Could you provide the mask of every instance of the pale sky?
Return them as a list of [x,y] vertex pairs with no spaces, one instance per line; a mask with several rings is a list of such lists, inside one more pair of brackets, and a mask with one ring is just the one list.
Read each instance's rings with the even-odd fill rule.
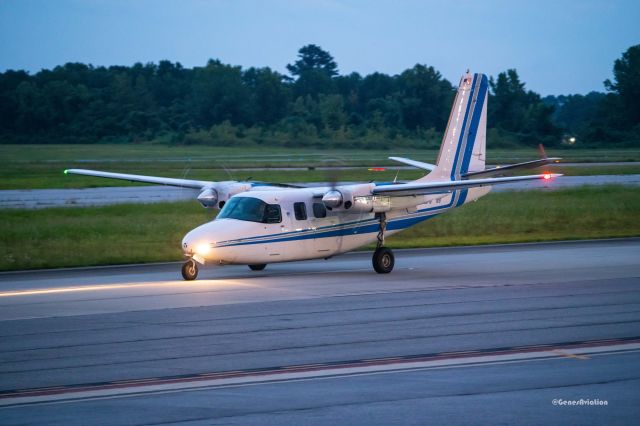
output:
[[98,65],[131,65],[136,62],[178,61],[187,67],[204,65],[209,58],[244,67],[265,65],[286,74],[286,64],[294,61],[299,48],[308,43],[317,44],[335,56],[341,75],[355,71],[364,75],[376,71],[394,75],[418,63],[433,66],[455,85],[465,69],[494,75],[509,68],[516,68],[528,88],[544,95],[604,91],[603,81],[612,76],[613,62],[629,47],[640,42],[640,0],[618,0],[540,0],[536,1],[500,0],[469,1],[367,0],[181,0],[0,0],[0,70],[23,69],[33,72],[69,62],[80,62]]

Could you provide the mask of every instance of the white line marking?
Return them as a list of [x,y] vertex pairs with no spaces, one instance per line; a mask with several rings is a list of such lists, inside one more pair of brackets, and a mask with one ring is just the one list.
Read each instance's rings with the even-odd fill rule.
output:
[[99,389],[74,392],[72,387],[68,393],[53,395],[25,396],[7,397],[0,400],[0,409],[29,404],[52,404],[101,399],[133,397],[147,394],[170,393],[226,387],[246,386],[293,381],[346,377],[357,375],[365,375],[413,371],[431,369],[479,366],[515,362],[522,362],[565,357],[569,354],[577,357],[581,355],[602,355],[623,352],[633,352],[640,351],[640,343],[622,343],[608,346],[565,349],[560,354],[556,349],[535,352],[498,355],[482,355],[457,359],[418,361],[408,361],[377,365],[363,364],[350,367],[329,366],[325,369],[320,370],[289,372],[282,370],[265,373],[246,374],[240,377],[201,379],[197,377],[187,379],[183,382],[142,385],[109,389]]

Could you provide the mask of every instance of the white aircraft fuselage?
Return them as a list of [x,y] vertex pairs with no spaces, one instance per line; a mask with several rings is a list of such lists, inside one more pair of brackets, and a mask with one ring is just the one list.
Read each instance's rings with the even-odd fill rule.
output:
[[[186,256],[192,256],[202,264],[264,264],[322,258],[326,258],[354,250],[377,241],[379,222],[375,212],[349,213],[327,210],[321,199],[313,196],[318,193],[326,193],[330,188],[305,188],[280,190],[259,190],[245,192],[234,197],[250,197],[271,205],[278,206],[281,212],[280,222],[268,223],[230,218],[218,218],[202,225],[189,232],[182,241],[182,248]],[[387,224],[385,236],[392,235],[451,209],[476,200],[490,191],[491,186],[479,187],[446,193],[411,197],[394,198],[389,200],[389,209],[385,211]],[[294,207],[294,203],[304,203],[304,215]]]

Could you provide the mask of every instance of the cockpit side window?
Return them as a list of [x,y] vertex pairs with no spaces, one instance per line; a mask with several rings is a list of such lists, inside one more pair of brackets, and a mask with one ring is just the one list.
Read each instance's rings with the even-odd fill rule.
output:
[[294,211],[296,220],[306,220],[307,218],[306,206],[304,202],[298,202],[294,203]]
[[314,217],[317,218],[325,218],[327,215],[326,207],[325,207],[324,203],[313,203],[313,209]]
[[280,223],[282,220],[281,213],[281,209],[279,205],[275,204],[267,204],[266,206],[263,223]]

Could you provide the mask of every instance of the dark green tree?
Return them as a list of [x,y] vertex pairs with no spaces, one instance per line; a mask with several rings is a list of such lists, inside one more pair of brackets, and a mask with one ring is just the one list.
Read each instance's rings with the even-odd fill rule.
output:
[[624,52],[621,58],[615,61],[613,70],[614,76],[614,83],[607,79],[604,83],[606,89],[618,95],[623,109],[620,114],[630,120],[625,127],[632,127],[640,122],[640,45],[634,45]]
[[407,128],[413,130],[420,128],[435,128],[439,130],[444,130],[454,94],[452,85],[442,78],[441,74],[432,67],[418,64],[412,68],[403,72],[400,76],[398,83],[401,94],[401,105],[403,121]]
[[311,71],[319,71],[330,77],[335,77],[338,73],[337,65],[332,56],[326,51],[314,44],[309,44],[298,50],[298,60],[293,63],[287,65],[287,70],[293,75],[299,77],[305,73]]
[[310,95],[316,97],[320,94],[327,94],[336,92],[336,88],[332,78],[338,74],[337,64],[329,53],[316,45],[311,44],[303,47],[298,51],[298,60],[293,63],[287,65],[288,71],[296,78],[294,86],[295,96],[302,96]]
[[244,72],[242,78],[245,85],[250,92],[252,111],[252,117],[251,122],[260,125],[270,125],[274,124],[283,118],[286,114],[290,96],[288,87],[284,85],[282,75],[268,68],[254,68],[252,67]]
[[250,108],[249,104],[250,98],[249,90],[243,82],[241,68],[223,64],[218,60],[210,60],[205,67],[195,69],[193,77],[191,99],[198,124],[206,128],[227,120],[234,124],[250,124]]
[[545,104],[537,93],[525,90],[525,84],[521,82],[515,69],[511,69],[499,74],[497,79],[490,78],[491,95],[489,100],[488,117],[488,127],[494,127],[510,133],[521,141],[531,145],[542,143],[553,145],[561,142],[561,130],[553,124],[552,117],[554,110],[553,106]]

